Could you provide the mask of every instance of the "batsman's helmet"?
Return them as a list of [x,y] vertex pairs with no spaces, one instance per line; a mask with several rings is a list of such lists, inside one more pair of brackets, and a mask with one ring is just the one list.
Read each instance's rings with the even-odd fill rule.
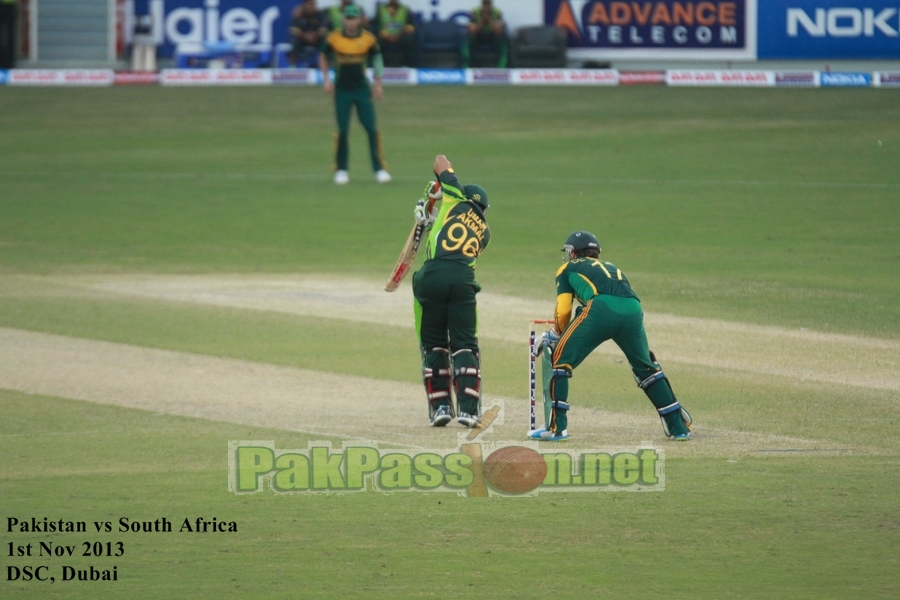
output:
[[482,209],[486,209],[489,207],[487,191],[479,185],[475,184],[466,184],[463,189],[465,196],[482,207]]
[[571,260],[578,252],[591,249],[595,249],[599,252],[601,250],[598,239],[592,233],[585,231],[577,231],[568,236],[562,249],[566,254],[567,259]]

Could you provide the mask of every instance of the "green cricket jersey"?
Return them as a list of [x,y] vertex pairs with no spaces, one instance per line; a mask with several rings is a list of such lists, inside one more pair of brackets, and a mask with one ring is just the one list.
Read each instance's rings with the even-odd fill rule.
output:
[[440,259],[451,260],[464,263],[474,268],[477,258],[490,242],[490,230],[485,220],[483,209],[476,203],[467,199],[462,190],[463,186],[451,168],[440,174],[440,181],[443,192],[443,197],[435,223],[428,238],[426,248],[426,260]]
[[629,282],[620,269],[611,263],[598,259],[585,257],[571,260],[562,265],[557,272],[556,280],[557,296],[556,319],[557,331],[563,331],[568,323],[571,315],[574,297],[582,306],[599,294],[625,298],[633,298],[639,301],[638,297],[631,288]]

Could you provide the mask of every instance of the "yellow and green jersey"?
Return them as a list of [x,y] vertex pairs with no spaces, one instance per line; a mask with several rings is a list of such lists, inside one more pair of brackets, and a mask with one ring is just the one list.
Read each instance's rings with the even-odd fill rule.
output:
[[334,67],[335,73],[335,87],[341,89],[352,89],[367,86],[366,69],[370,62],[375,66],[376,76],[380,76],[383,65],[380,47],[375,35],[361,28],[359,33],[352,37],[346,36],[343,31],[334,31],[327,36],[322,45],[322,51]]
[[383,3],[378,9],[377,18],[378,23],[377,28],[380,34],[385,35],[412,34],[415,30],[412,14],[405,5],[399,3],[395,9]]
[[555,317],[557,330],[562,332],[568,324],[572,311],[573,299],[578,301],[582,306],[598,295],[605,295],[623,298],[633,298],[639,301],[638,297],[632,289],[627,279],[618,267],[611,263],[593,258],[583,257],[570,260],[560,267],[556,274],[557,303]]
[[467,199],[462,191],[463,187],[452,168],[440,174],[440,181],[443,192],[443,196],[435,222],[427,241],[426,250],[426,260],[443,259],[462,262],[474,268],[477,258],[490,242],[490,230],[485,219],[483,209],[476,203]]
[[[480,24],[483,17],[483,12],[481,6],[475,8],[472,12],[471,18],[471,22]],[[489,12],[491,21],[497,21],[502,19],[502,12],[498,9],[496,7],[492,7]]]

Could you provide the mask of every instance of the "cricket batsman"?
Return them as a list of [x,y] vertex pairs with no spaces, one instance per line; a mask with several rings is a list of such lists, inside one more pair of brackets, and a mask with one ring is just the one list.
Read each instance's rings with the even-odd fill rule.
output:
[[[577,231],[568,237],[563,248],[567,261],[558,269],[556,277],[557,301],[553,327],[539,338],[533,350],[535,356],[541,356],[545,347],[552,348],[552,378],[550,386],[551,412],[550,422],[545,427],[530,432],[528,438],[546,441],[563,441],[567,439],[568,381],[572,373],[593,350],[606,340],[612,339],[623,351],[631,367],[636,383],[650,399],[659,414],[665,434],[679,442],[691,439],[691,417],[676,399],[668,379],[649,348],[643,322],[643,314],[640,301],[621,270],[611,263],[599,259],[601,250],[597,237],[586,231]],[[580,304],[572,318],[573,299]]]
[[[423,358],[423,376],[428,402],[430,423],[435,427],[444,427],[454,418],[454,410],[450,392],[451,386],[457,399],[458,423],[470,428],[477,425],[481,400],[481,379],[480,356],[477,333],[476,294],[482,289],[475,279],[475,262],[490,242],[490,230],[484,217],[489,205],[487,192],[479,185],[461,183],[448,159],[443,155],[437,155],[432,169],[438,176],[440,186],[435,193],[432,181],[426,189],[424,198],[417,203],[414,213],[417,222],[431,228],[426,244],[425,263],[413,276],[413,286],[416,327]],[[440,201],[429,213],[427,208],[429,199]]]

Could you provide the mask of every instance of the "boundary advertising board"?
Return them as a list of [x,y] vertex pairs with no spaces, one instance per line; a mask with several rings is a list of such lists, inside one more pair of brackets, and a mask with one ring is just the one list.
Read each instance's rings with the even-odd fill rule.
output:
[[756,0],[711,0],[696,2],[661,0],[630,2],[615,0],[544,0],[544,22],[562,27],[568,32],[569,58],[582,59],[691,59],[714,60],[753,60],[756,55]]
[[900,2],[893,0],[759,0],[759,27],[758,58],[763,59],[833,59],[900,60]]

